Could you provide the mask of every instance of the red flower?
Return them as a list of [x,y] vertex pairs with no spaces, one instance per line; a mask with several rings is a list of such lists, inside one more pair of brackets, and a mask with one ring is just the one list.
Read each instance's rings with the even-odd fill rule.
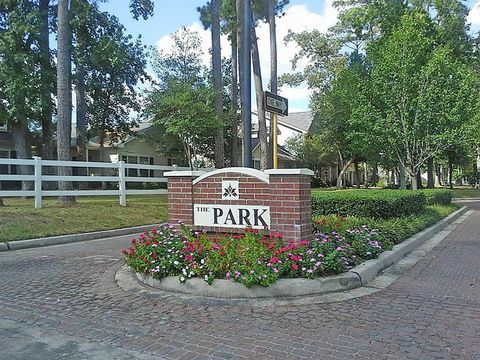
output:
[[307,240],[300,240],[299,243],[299,245],[304,246],[305,246],[309,243],[308,242]]
[[274,257],[270,259],[270,262],[273,263],[277,263],[278,261],[278,257]]
[[293,264],[291,265],[292,269],[294,269],[296,272],[298,269],[298,265],[297,264]]
[[191,262],[193,259],[194,258],[190,255],[186,255],[185,258],[186,261]]

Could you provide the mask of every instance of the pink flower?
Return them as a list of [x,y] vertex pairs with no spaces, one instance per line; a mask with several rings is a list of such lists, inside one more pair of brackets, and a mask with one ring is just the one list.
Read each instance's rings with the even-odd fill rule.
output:
[[298,269],[298,265],[296,264],[292,264],[291,266],[293,270],[297,271]]
[[304,246],[305,246],[309,243],[308,242],[307,240],[300,240],[299,243],[299,245]]
[[343,249],[343,248],[339,246],[339,247],[336,248],[337,251],[342,251]]

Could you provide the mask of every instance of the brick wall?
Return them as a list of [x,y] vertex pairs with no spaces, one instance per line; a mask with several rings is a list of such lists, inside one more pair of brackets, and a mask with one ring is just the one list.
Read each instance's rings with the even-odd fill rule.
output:
[[[176,172],[166,173],[168,180],[168,219],[171,224],[176,224],[180,221],[193,228],[193,204],[216,204],[229,205],[270,206],[270,230],[283,233],[286,239],[292,239],[296,241],[312,238],[311,211],[310,172],[304,169],[270,170],[264,172],[269,176],[260,178],[243,173],[241,169],[235,168],[234,170],[226,168],[214,172],[209,176],[193,185],[194,180],[202,173],[198,172]],[[222,200],[222,180],[239,181],[239,200]],[[242,232],[245,230],[226,227],[201,227],[213,232],[236,233]],[[268,182],[261,181],[267,179]]]

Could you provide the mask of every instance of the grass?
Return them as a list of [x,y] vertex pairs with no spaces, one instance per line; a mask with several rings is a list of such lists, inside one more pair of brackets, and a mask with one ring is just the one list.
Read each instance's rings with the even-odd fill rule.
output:
[[[454,187],[452,191],[452,196],[455,198],[480,198],[480,188],[474,188],[467,186],[463,187]],[[355,188],[343,189],[339,190],[335,188],[312,188],[312,192],[322,192],[329,191],[327,192],[334,191],[341,191],[356,190]],[[377,188],[373,188],[365,189],[362,188],[362,190],[378,190]],[[443,188],[436,188],[439,189],[449,189],[447,188],[441,187]]]
[[6,207],[0,207],[0,241],[8,241],[42,237],[104,230],[157,223],[167,221],[167,195],[158,195],[154,196],[127,196],[127,207],[121,207],[118,202],[118,197],[78,197],[76,205],[64,206],[56,199],[44,199],[42,209],[36,210],[32,199],[4,199]]
[[476,188],[469,187],[465,187],[459,188],[461,187],[457,187],[452,190],[453,196],[455,198],[480,198],[480,189]]

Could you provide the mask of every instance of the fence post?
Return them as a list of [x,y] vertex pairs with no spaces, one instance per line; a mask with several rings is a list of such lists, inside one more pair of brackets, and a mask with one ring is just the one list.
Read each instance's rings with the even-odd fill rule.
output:
[[42,205],[42,159],[39,157],[33,157],[35,162],[34,165],[34,178],[35,178],[34,182],[35,204],[35,208],[37,209],[41,209]]
[[125,178],[126,174],[125,167],[125,162],[123,161],[119,161],[119,192],[120,190],[119,201],[121,206],[126,206],[126,183]]

